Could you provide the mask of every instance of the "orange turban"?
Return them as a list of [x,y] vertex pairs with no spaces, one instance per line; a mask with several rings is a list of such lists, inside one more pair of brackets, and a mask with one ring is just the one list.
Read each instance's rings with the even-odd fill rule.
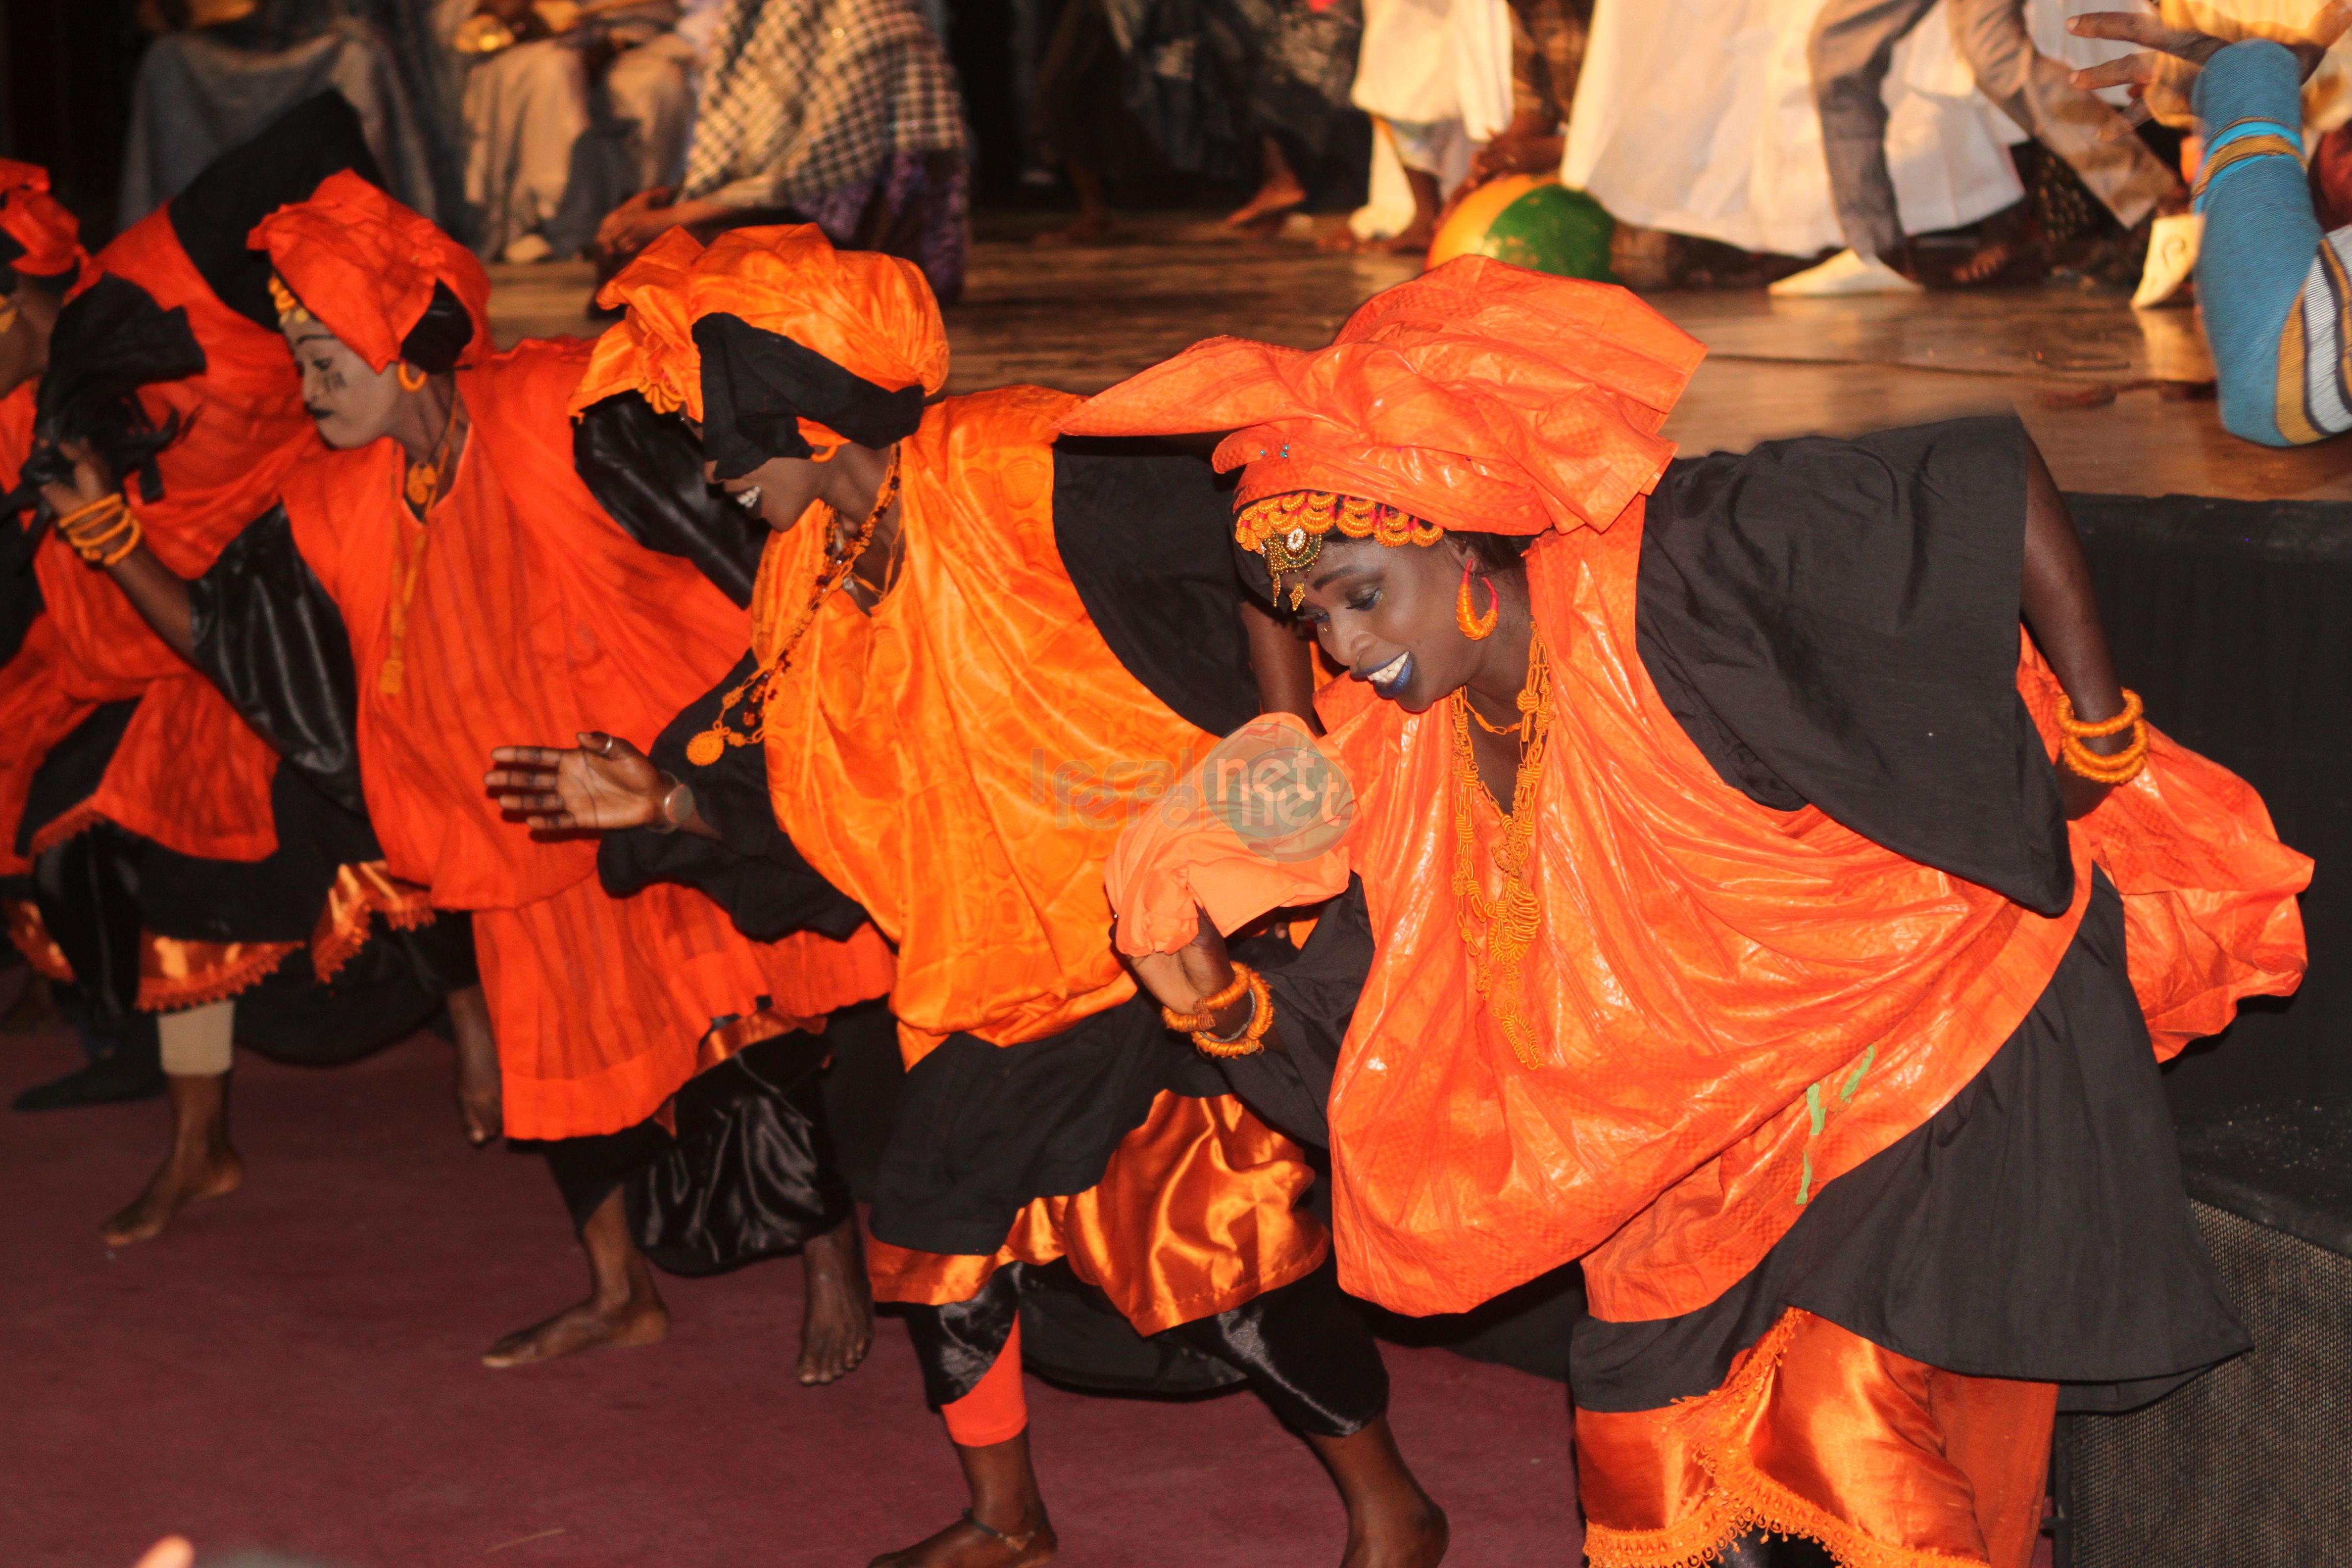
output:
[[[488,279],[478,259],[436,226],[347,169],[327,177],[307,201],[280,207],[263,220],[248,236],[249,247],[268,251],[274,271],[299,303],[378,373],[398,358],[434,303],[436,285],[446,286],[461,309],[471,333],[453,353],[456,365],[472,365],[489,354]],[[453,320],[435,334],[453,342],[459,323]]]
[[1064,432],[1092,437],[1231,430],[1213,456],[1219,470],[1246,465],[1236,505],[1300,489],[1366,498],[1451,530],[1525,535],[1583,525],[1603,530],[1655,483],[1675,448],[1656,434],[1705,352],[1701,345],[1622,288],[1554,277],[1470,256],[1377,295],[1357,310],[1327,349],[1307,352],[1233,338],[1213,338],[1093,397],[1061,422]]
[[14,247],[16,254],[0,257],[1,261],[22,276],[68,279],[68,292],[76,292],[96,279],[98,269],[79,238],[79,220],[50,195],[48,172],[36,164],[0,159],[0,251]]
[[[815,226],[782,226],[729,230],[705,249],[681,230],[670,231],[605,286],[597,298],[607,309],[625,305],[630,315],[602,337],[572,404],[575,412],[621,392],[638,391],[656,408],[704,421],[701,353],[694,338],[694,325],[714,316],[732,316],[753,329],[780,337],[888,392],[918,387],[926,397],[945,386],[949,349],[938,306],[919,268],[908,261],[874,252],[835,250]],[[814,418],[803,418],[802,426],[829,445],[843,437]]]

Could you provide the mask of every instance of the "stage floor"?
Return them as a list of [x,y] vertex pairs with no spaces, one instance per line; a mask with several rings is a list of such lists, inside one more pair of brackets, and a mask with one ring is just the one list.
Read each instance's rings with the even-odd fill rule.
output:
[[[1650,300],[1709,347],[1709,355],[1665,429],[1687,452],[1747,448],[1760,440],[1805,434],[1838,434],[2013,408],[2042,445],[2063,488],[2078,491],[2352,500],[2352,442],[2283,453],[2236,440],[2221,430],[2212,401],[2166,401],[2154,381],[2210,374],[2191,310],[2132,311],[2120,297],[2051,287],[1831,300],[1774,300],[1759,289],[1654,294]],[[1301,242],[1228,240],[1197,219],[1139,219],[1134,242],[1103,248],[1039,248],[1008,220],[973,247],[965,300],[946,313],[954,353],[950,391],[965,392],[1022,381],[1092,393],[1203,337],[1229,333],[1309,348],[1324,342],[1357,302],[1414,274],[1406,258],[1324,254]],[[595,331],[580,311],[590,282],[586,263],[494,268],[493,321],[502,344],[522,335]]]

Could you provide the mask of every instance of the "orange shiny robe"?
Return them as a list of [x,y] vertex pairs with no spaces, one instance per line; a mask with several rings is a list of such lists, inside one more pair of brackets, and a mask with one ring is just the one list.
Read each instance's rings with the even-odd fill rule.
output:
[[883,993],[890,982],[888,950],[869,927],[842,943],[809,934],[766,945],[744,939],[704,895],[667,883],[616,900],[598,884],[593,837],[544,841],[502,816],[480,782],[498,744],[574,745],[577,731],[603,729],[648,744],[668,719],[719,679],[740,654],[740,613],[686,560],[642,549],[596,503],[574,470],[567,399],[585,363],[589,345],[568,340],[529,343],[456,375],[471,426],[450,489],[420,524],[402,499],[406,461],[394,441],[315,457],[286,479],[283,494],[298,546],[341,611],[358,674],[360,766],[370,815],[394,876],[426,886],[436,907],[469,910],[500,1056],[509,1134],[534,1140],[610,1132],[649,1118],[687,1079],[726,1051]]
[[[764,710],[768,773],[777,818],[814,868],[866,909],[899,952],[891,999],[909,1066],[952,1031],[1006,1046],[1044,1037],[1128,1000],[1136,987],[1110,947],[1101,864],[1118,834],[1215,742],[1161,703],[1118,662],[1096,629],[1057,555],[1053,521],[1053,422],[1076,400],[1036,388],[1012,388],[938,404],[900,449],[902,562],[896,584],[868,616],[840,593],[823,603]],[[1312,1269],[1327,1245],[1320,1226],[1291,1209],[1312,1178],[1297,1148],[1229,1096],[1203,1100],[1164,1093],[1089,1193],[1033,1202],[994,1258],[944,1258],[876,1243],[868,1258],[878,1298],[938,1303],[967,1299],[1002,1261],[1066,1258],[1147,1332],[1222,1311]],[[817,510],[771,544],[754,596],[754,651],[765,663],[805,605],[825,531]]]

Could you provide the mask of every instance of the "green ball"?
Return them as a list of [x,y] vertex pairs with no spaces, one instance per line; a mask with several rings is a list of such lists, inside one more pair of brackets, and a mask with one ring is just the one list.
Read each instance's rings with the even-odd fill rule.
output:
[[1554,183],[1537,185],[1504,207],[1472,247],[1476,252],[1514,265],[1561,276],[1613,283],[1609,257],[1614,220],[1592,196]]

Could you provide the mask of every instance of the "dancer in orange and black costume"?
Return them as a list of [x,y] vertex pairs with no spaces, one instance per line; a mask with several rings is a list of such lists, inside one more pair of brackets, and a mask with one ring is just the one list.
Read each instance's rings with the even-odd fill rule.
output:
[[724,670],[739,632],[742,514],[709,501],[688,454],[680,501],[676,430],[612,419],[574,428],[567,405],[589,345],[567,339],[491,352],[480,263],[431,223],[348,173],[264,218],[250,234],[324,448],[283,477],[277,499],[193,584],[139,547],[107,568],[138,609],[253,721],[332,785],[362,798],[392,869],[443,909],[468,911],[498,1047],[506,1134],[542,1144],[591,1265],[588,1299],[494,1345],[488,1364],[512,1366],[599,1346],[652,1343],[667,1331],[652,1262],[700,1272],[802,1248],[809,1284],[800,1379],[827,1383],[854,1368],[870,1342],[871,1318],[850,1194],[828,1160],[815,1082],[827,1018],[888,988],[888,949],[841,900],[777,942],[748,939],[702,894],[666,884],[617,899],[597,885],[593,845],[534,843],[481,788],[480,758],[512,733],[576,737],[593,712],[649,724]]
[[[342,1061],[406,1034],[447,1005],[458,1028],[461,1109],[478,1142],[497,1131],[492,1056],[463,919],[436,923],[419,896],[387,879],[363,817],[290,769],[177,654],[152,633],[93,566],[139,542],[183,572],[204,569],[317,440],[271,328],[265,269],[242,247],[243,229],[337,169],[374,167],[351,107],[326,94],[298,107],[107,247],[53,326],[33,413],[34,447],[11,500],[31,513],[32,575],[44,610],[32,636],[38,666],[13,671],[1,700],[16,744],[0,761],[0,858],[28,871],[32,896],[9,900],[11,932],[39,968],[75,987],[84,1005],[117,1018],[153,1015],[173,1124],[171,1151],[140,1197],[100,1226],[115,1245],[156,1236],[185,1202],[234,1189],[243,1166],[228,1137],[227,1096],[233,1037],[297,1060]],[[46,1098],[79,1100],[87,1084]]]
[[[1342,1283],[1402,1312],[1461,1311],[1573,1258],[1591,1303],[1570,1352],[1586,1556],[1600,1567],[1776,1561],[1776,1537],[1807,1537],[1844,1564],[2025,1568],[2035,1546],[2053,1411],[2126,1408],[2246,1348],[2184,1195],[2157,1061],[2229,1022],[2240,997],[2291,992],[2305,963],[2295,896],[2311,875],[2244,784],[2155,731],[2116,681],[2078,540],[2046,467],[2014,420],[1976,420],[1678,462],[1657,432],[1700,356],[1699,345],[1624,291],[1468,258],[1371,300],[1321,352],[1214,339],[1091,400],[1064,428],[1107,437],[1228,429],[1217,462],[1242,470],[1234,534],[1266,595],[1304,618],[1356,679],[1326,692],[1327,739],[1261,724],[1263,742],[1318,749],[1347,828],[1275,859],[1212,816],[1139,818],[1109,863],[1121,946],[1163,1001],[1268,1043],[1261,1057],[1328,1107]],[[1353,984],[1309,994],[1276,973],[1243,994],[1221,934],[1273,909],[1337,897],[1357,935]]]
[[[1100,866],[1119,826],[1229,729],[1269,704],[1304,712],[1310,682],[1303,647],[1265,617],[1245,617],[1223,534],[1223,500],[1196,458],[1055,447],[1053,425],[1076,400],[1029,386],[930,402],[947,377],[946,334],[921,276],[904,260],[835,250],[811,227],[659,241],[603,296],[631,312],[603,342],[578,404],[634,394],[693,423],[710,478],[775,529],[752,601],[751,653],[648,748],[504,749],[491,781],[545,829],[608,831],[607,860],[646,854],[646,828],[682,827],[660,850],[817,876],[864,908],[898,949],[891,1004],[908,1071],[873,1213],[876,1298],[901,1304],[971,1491],[963,1519],[878,1563],[891,1568],[1002,1568],[1048,1562],[1058,1547],[1029,1454],[1022,1361],[1112,1387],[1250,1382],[1329,1468],[1349,1507],[1351,1568],[1435,1564],[1447,1529],[1400,1457],[1386,1422],[1387,1376],[1365,1325],[1332,1287],[1324,1226],[1300,1206],[1314,1178],[1302,1149],[1255,1113],[1216,1062],[1174,1034],[1108,949]],[[1129,1368],[1070,1363],[1048,1338],[1068,1303],[1129,1347]]]

